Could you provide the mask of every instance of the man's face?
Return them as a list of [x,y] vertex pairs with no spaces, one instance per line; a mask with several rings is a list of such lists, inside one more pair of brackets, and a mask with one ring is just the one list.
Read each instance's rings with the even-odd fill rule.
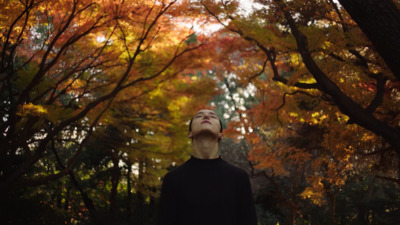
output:
[[222,133],[220,133],[220,122],[219,118],[212,110],[204,109],[199,111],[198,111],[192,119],[191,130],[188,135],[189,138],[192,138],[199,134],[203,133],[207,133],[211,135],[215,135],[216,137],[221,138],[222,137]]

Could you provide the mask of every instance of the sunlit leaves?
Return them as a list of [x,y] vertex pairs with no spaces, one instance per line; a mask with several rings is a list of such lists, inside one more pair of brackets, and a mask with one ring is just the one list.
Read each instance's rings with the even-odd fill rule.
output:
[[[294,152],[299,152],[299,143],[294,143],[292,148],[288,145],[294,133],[281,134],[276,126],[288,127],[299,132],[300,127],[307,126],[319,127],[321,134],[318,147],[314,146],[322,155],[312,157],[326,159],[322,161],[316,160],[315,170],[325,163],[328,169],[318,170],[326,178],[324,185],[333,185],[338,191],[346,178],[346,174],[354,170],[353,166],[359,149],[377,149],[380,145],[375,142],[377,137],[360,127],[353,124],[358,116],[348,118],[350,109],[344,111],[342,107],[337,108],[341,100],[334,100],[335,96],[317,86],[312,87],[304,84],[317,84],[321,82],[303,62],[302,51],[307,50],[311,60],[319,67],[329,80],[339,87],[340,92],[365,109],[372,103],[380,100],[378,95],[384,95],[378,106],[371,111],[375,117],[391,126],[396,126],[398,116],[389,119],[387,111],[398,112],[396,98],[387,96],[388,92],[395,92],[395,88],[389,88],[388,84],[394,81],[387,81],[385,85],[379,80],[391,77],[390,73],[359,28],[346,12],[333,1],[314,1],[310,2],[288,1],[257,1],[265,6],[264,8],[255,8],[248,15],[242,16],[238,14],[238,10],[234,11],[224,8],[224,3],[216,4],[205,2],[205,6],[210,15],[224,24],[226,29],[221,32],[220,44],[222,57],[219,66],[228,72],[221,72],[221,76],[235,76],[241,85],[253,84],[257,89],[255,94],[260,103],[245,112],[249,117],[243,118],[228,125],[228,132],[236,137],[245,138],[251,143],[250,160],[254,162],[258,169],[265,169],[284,164],[275,152],[286,152],[284,146]],[[288,16],[284,16],[288,11],[298,28],[306,40],[303,49],[293,38],[296,31],[292,26],[290,30]],[[311,182],[316,191],[329,191],[317,188],[316,182]],[[298,159],[307,161],[307,157],[300,154]],[[264,135],[267,131],[275,134],[271,136]],[[252,130],[258,138],[251,137]],[[286,159],[294,166],[293,159]],[[315,195],[322,196],[320,192]]]
[[37,116],[46,115],[48,112],[43,106],[39,105],[35,105],[31,103],[29,103],[22,106],[17,113],[20,116],[26,117],[29,116]]
[[[186,126],[184,118],[193,110],[191,100],[196,100],[198,104],[204,105],[206,97],[214,93],[215,89],[205,92],[193,84],[193,92],[184,92],[191,89],[191,82],[182,78],[181,74],[203,69],[199,65],[210,65],[210,54],[200,54],[205,47],[204,36],[198,35],[195,41],[186,41],[195,34],[193,30],[175,22],[183,20],[176,13],[189,5],[172,1],[135,1],[137,2],[81,0],[77,1],[31,1],[26,2],[10,1],[2,2],[1,36],[2,48],[0,52],[2,73],[0,79],[8,84],[0,86],[3,121],[0,127],[6,151],[14,152],[23,148],[25,153],[35,152],[35,157],[19,162],[25,166],[11,166],[18,169],[6,171],[9,181],[6,185],[14,185],[21,175],[31,175],[31,169],[41,167],[41,163],[53,161],[52,166],[56,165],[64,170],[52,170],[56,175],[50,173],[42,174],[45,178],[39,182],[45,182],[66,174],[67,170],[71,169],[79,156],[85,150],[84,146],[90,136],[101,132],[104,127],[108,127],[125,122],[112,117],[122,115],[136,126],[121,126],[120,134],[126,134],[126,143],[137,144],[141,137],[141,145],[135,147],[149,149],[157,145],[165,148],[155,148],[148,158],[152,159],[162,152],[168,152],[169,128]],[[46,155],[51,144],[53,154],[57,154],[54,145],[63,153],[73,145],[74,153],[67,156],[61,161]],[[128,116],[123,112],[108,110],[123,105],[133,113]],[[199,84],[213,86],[213,81],[199,78]],[[169,161],[163,161],[160,171],[178,159],[173,158]],[[107,147],[125,151],[120,145]],[[136,128],[145,132],[135,137]],[[155,176],[155,184],[159,182],[160,173]],[[182,96],[167,94],[181,91]],[[173,83],[174,79],[182,79],[181,83]],[[171,124],[161,121],[170,118]],[[181,145],[183,149],[188,147],[185,139],[185,145]],[[74,135],[77,131],[82,132],[80,136]],[[168,81],[172,82],[165,86],[161,85]],[[173,11],[169,11],[172,5],[175,5]],[[132,162],[140,158],[131,158]],[[106,152],[111,155],[118,153]],[[184,150],[180,157],[184,157]],[[141,129],[135,127],[142,125]]]

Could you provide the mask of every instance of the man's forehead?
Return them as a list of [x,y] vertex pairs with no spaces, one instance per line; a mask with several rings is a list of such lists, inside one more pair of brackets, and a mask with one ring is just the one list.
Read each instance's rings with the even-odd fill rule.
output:
[[200,110],[195,114],[197,115],[198,114],[202,114],[206,113],[211,114],[215,114],[216,116],[216,113],[215,112],[211,110],[203,109],[204,110]]

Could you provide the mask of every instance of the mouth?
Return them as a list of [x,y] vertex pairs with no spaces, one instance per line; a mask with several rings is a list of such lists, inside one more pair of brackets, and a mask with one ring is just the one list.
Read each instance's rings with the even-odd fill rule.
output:
[[204,121],[200,124],[207,123],[211,125],[211,122],[207,121]]

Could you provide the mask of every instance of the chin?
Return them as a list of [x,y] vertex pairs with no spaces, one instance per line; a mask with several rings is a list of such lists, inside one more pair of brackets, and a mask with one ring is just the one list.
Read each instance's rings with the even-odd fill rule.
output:
[[218,138],[219,133],[216,132],[211,129],[202,129],[198,131],[195,136],[216,136],[214,137]]

